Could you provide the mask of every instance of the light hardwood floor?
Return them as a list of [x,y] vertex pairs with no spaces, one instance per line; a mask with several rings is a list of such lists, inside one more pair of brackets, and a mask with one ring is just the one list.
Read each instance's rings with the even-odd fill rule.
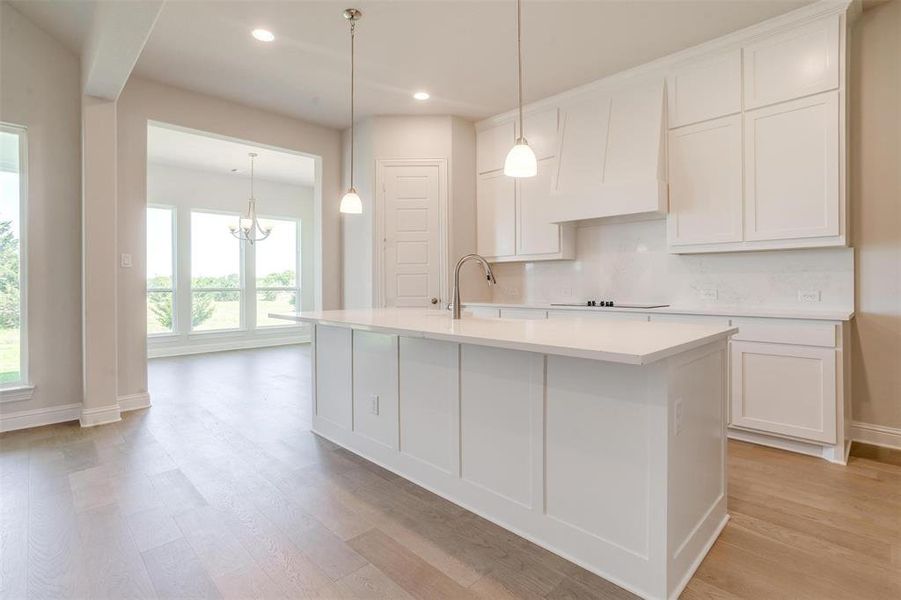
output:
[[[309,351],[304,347],[285,347],[150,361],[152,409],[129,414],[121,423],[89,429],[67,424],[1,435],[0,451],[0,595],[4,598],[232,598],[437,599],[478,598],[619,599],[632,595],[546,551],[309,433]],[[682,598],[856,598],[901,599],[901,461],[883,460],[867,447],[845,467],[749,444],[729,443],[729,523]]]

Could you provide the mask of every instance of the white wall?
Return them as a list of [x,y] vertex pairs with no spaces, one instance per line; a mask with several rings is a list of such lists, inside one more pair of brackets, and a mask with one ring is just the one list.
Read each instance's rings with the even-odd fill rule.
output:
[[[249,177],[215,173],[165,164],[149,164],[147,202],[178,207],[230,211],[241,213],[246,212],[250,182]],[[313,269],[314,265],[314,191],[312,187],[256,178],[254,183],[258,214],[262,217],[290,217],[302,220],[301,231],[301,278],[302,284],[300,309],[313,311],[315,281]],[[180,250],[189,253],[189,248]]]
[[[376,161],[391,159],[445,159],[448,165],[448,201],[451,233],[448,272],[450,294],[453,265],[459,256],[475,250],[475,133],[473,124],[457,117],[443,116],[380,116],[363,120],[356,125],[355,184],[363,201],[364,211],[362,215],[344,215],[344,303],[347,308],[374,306],[375,302],[373,281],[374,225],[379,215],[373,214]],[[468,265],[463,275],[467,299],[474,300],[489,298],[487,288],[475,265]],[[344,132],[345,187],[349,184],[349,131]]]
[[[621,302],[656,302],[694,306],[709,304],[733,307],[798,306],[797,290],[822,290],[822,300],[815,308],[851,308],[853,301],[853,251],[849,248],[693,255],[675,255],[667,253],[665,219],[654,220],[619,223],[585,222],[577,230],[577,260],[571,261],[497,264],[494,270],[499,283],[494,289],[493,299],[498,302],[569,302],[589,299],[610,299]],[[717,289],[718,297],[714,302],[702,301],[699,291],[712,288]]]
[[341,173],[341,140],[339,131],[213,97],[137,78],[131,78],[118,102],[119,131],[118,194],[118,251],[133,254],[134,268],[118,270],[118,383],[120,396],[141,393],[147,390],[145,292],[145,244],[147,124],[151,120],[321,157],[322,207],[320,219],[322,247],[322,307],[335,308],[341,305],[341,247],[338,214],[338,196]]
[[851,218],[853,241],[857,249],[857,316],[854,323],[852,384],[853,420],[901,430],[901,2],[897,1],[875,4],[864,11],[853,32],[850,94]]
[[28,324],[30,379],[35,388],[32,400],[0,404],[0,413],[9,413],[82,402],[81,295],[81,140],[80,67],[78,58],[6,3],[0,3],[1,32],[0,47],[0,120],[28,127]]

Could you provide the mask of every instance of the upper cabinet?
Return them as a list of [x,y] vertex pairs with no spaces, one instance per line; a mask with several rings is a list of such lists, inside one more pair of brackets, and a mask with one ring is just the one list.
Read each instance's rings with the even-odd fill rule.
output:
[[676,68],[667,76],[668,118],[670,127],[677,127],[739,113],[742,107],[741,50],[736,49],[729,51],[715,54]]
[[489,128],[481,129],[477,134],[477,163],[478,173],[485,173],[503,169],[506,156],[515,141],[513,121],[509,121]]
[[515,236],[516,214],[515,180],[506,176],[500,171],[480,175],[477,184],[477,252],[486,257],[513,257],[516,253],[516,240]]
[[833,16],[766,37],[744,47],[744,82],[745,108],[750,109],[805,96],[837,88],[839,84],[840,30],[840,15]]
[[[846,245],[846,160],[845,55],[844,14],[833,14],[797,25],[785,25],[751,37],[742,44],[740,64],[734,48],[676,68],[668,75],[670,132],[668,149],[669,183],[668,244],[672,253],[757,250]],[[737,80],[743,75],[743,99],[738,94]],[[702,100],[708,93],[719,100]]]
[[643,213],[663,213],[666,209],[666,191],[663,162],[664,152],[664,107],[663,78],[653,82],[608,89],[590,89],[574,95],[561,103],[560,110],[557,150],[551,184],[552,203],[550,217],[552,221],[561,222]]
[[[556,107],[529,112],[523,116],[524,123],[525,137],[535,153],[538,160],[552,158],[556,152],[558,124],[558,111]],[[520,137],[518,123],[515,125],[515,138]]]

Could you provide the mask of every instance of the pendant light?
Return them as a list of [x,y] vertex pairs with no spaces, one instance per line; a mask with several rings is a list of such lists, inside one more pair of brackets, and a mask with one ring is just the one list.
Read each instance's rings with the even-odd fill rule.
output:
[[521,40],[521,0],[517,0],[517,14],[516,18],[517,28],[518,91],[518,108],[519,134],[513,147],[507,154],[504,165],[504,174],[511,177],[534,177],[537,173],[537,158],[524,136],[523,127],[522,63]]
[[350,137],[351,144],[350,155],[350,186],[342,198],[340,203],[339,210],[341,213],[352,214],[361,214],[363,210],[361,198],[354,187],[354,93],[354,44],[355,24],[362,16],[361,11],[350,7],[343,12],[344,18],[348,20],[350,24],[351,54],[351,110],[350,114],[351,118]]
[[246,241],[253,245],[258,241],[266,239],[270,234],[272,230],[271,226],[262,226],[259,222],[256,213],[254,191],[254,159],[258,156],[257,153],[249,153],[251,164],[251,186],[247,212],[243,216],[239,218],[238,225],[232,225],[228,227],[233,236],[243,241]]

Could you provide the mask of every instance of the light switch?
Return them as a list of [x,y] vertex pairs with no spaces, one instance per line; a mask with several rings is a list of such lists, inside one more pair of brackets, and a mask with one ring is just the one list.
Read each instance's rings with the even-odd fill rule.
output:
[[120,257],[120,266],[123,268],[132,268],[132,255],[127,253],[122,253]]

